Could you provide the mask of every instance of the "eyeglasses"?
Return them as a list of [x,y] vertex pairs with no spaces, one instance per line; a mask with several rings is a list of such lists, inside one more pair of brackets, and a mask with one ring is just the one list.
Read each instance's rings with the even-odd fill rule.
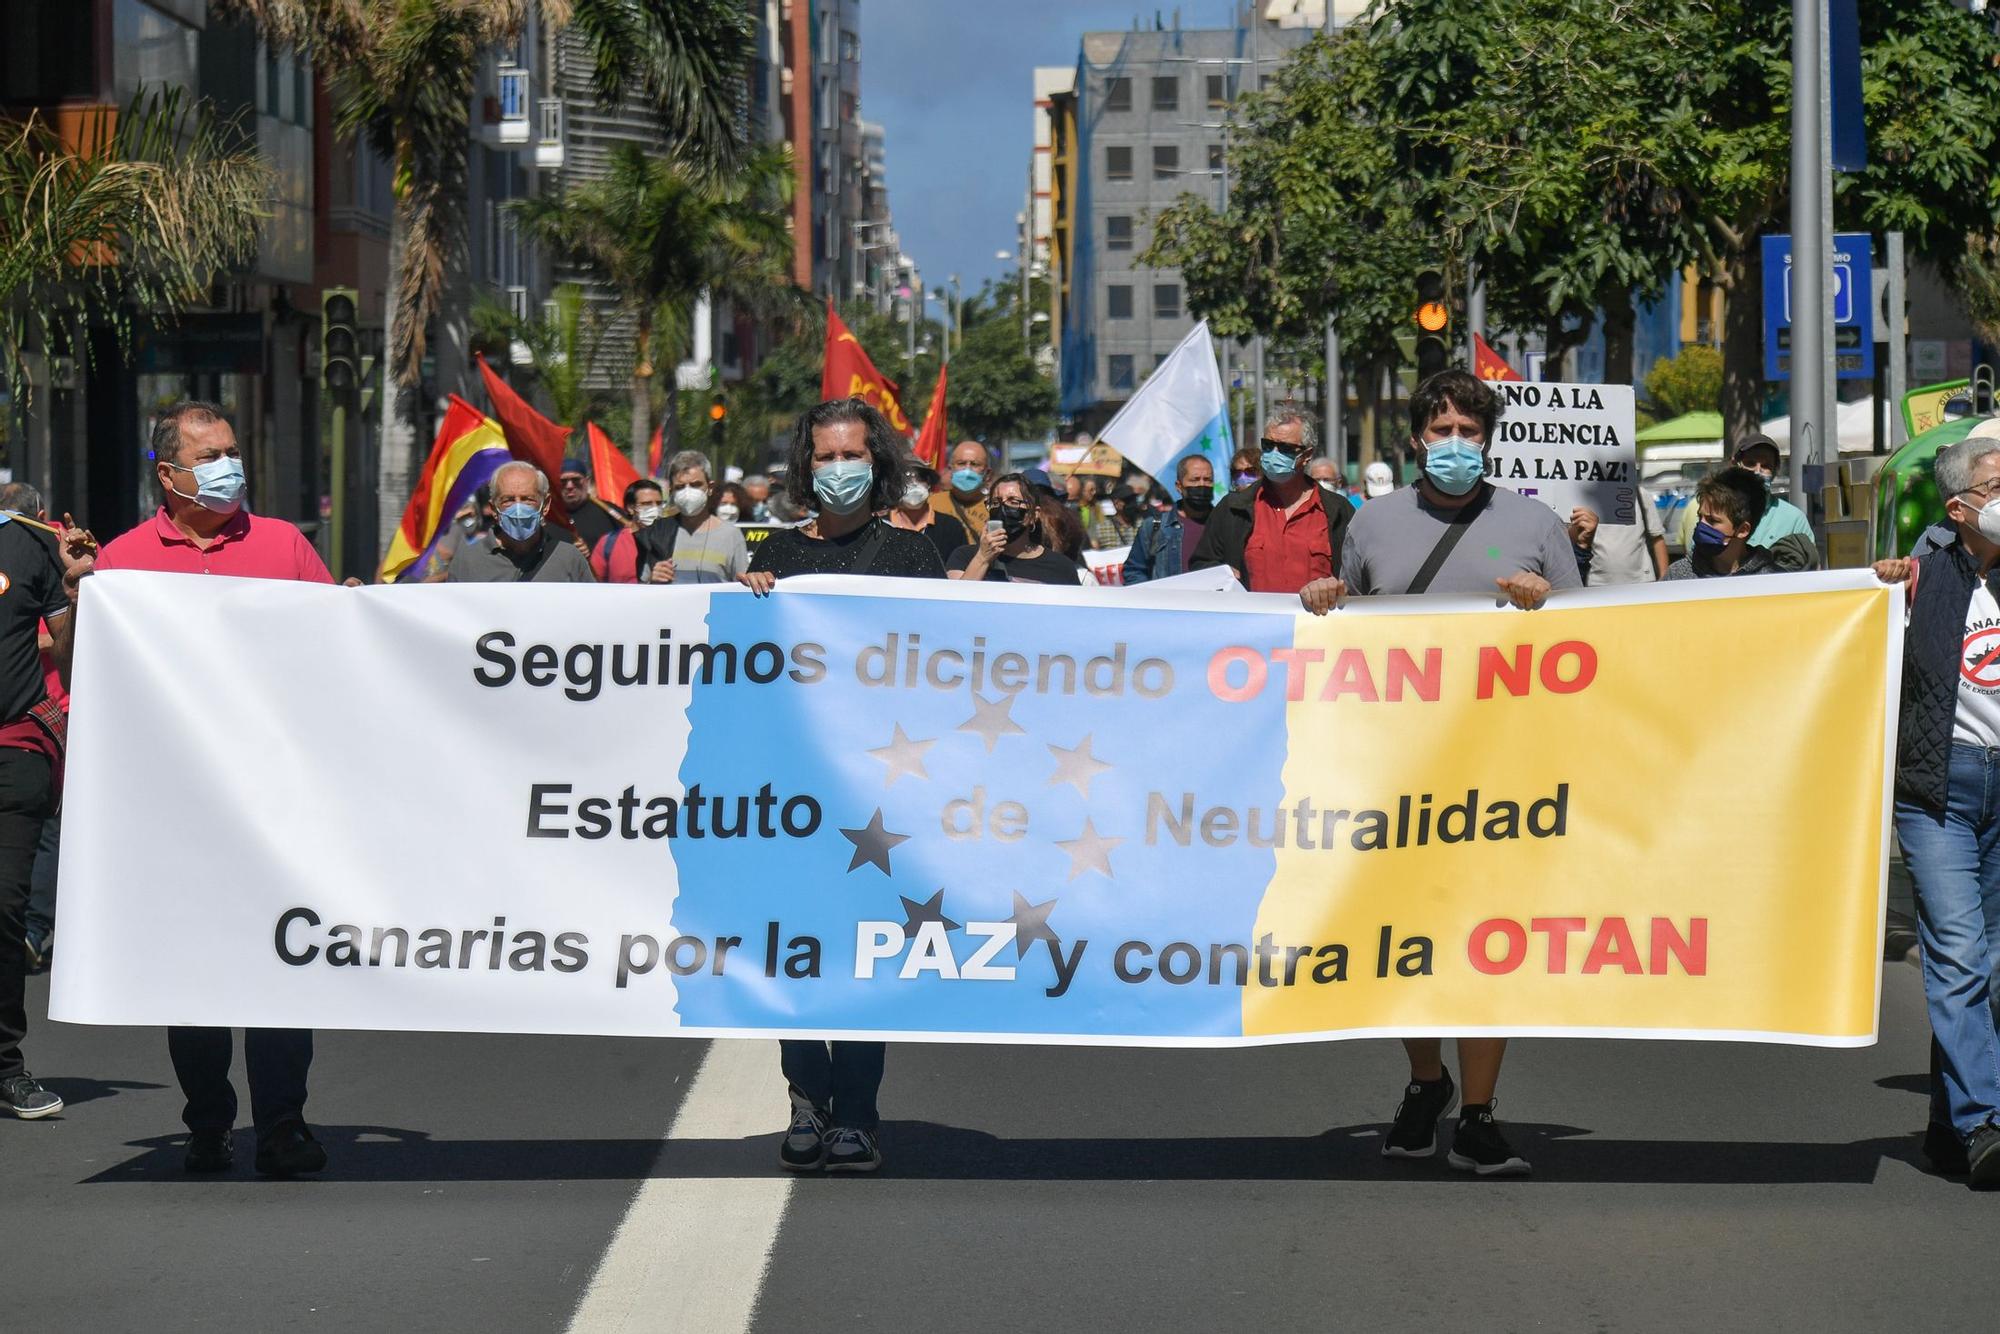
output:
[[1263,450],[1280,452],[1288,454],[1295,458],[1302,457],[1310,452],[1309,448],[1302,442],[1289,442],[1276,440],[1269,438],[1263,438],[1260,443]]
[[1956,494],[1974,496],[1983,501],[1990,501],[2000,494],[2000,479],[1995,479],[1980,486],[1967,488]]

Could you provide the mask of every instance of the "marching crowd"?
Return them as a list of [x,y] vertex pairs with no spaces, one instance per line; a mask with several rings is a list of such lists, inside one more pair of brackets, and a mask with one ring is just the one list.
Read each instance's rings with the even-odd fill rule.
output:
[[[832,573],[1071,585],[1087,581],[1083,552],[1126,549],[1122,582],[1138,584],[1225,566],[1248,591],[1294,595],[1309,613],[1331,615],[1350,598],[1383,595],[1489,596],[1532,611],[1554,592],[1588,585],[1793,572],[1819,565],[1806,516],[1769,492],[1781,452],[1768,437],[1749,437],[1697,490],[1676,561],[1649,503],[1621,524],[1580,508],[1567,517],[1487,481],[1485,454],[1503,409],[1493,389],[1461,370],[1430,377],[1409,401],[1417,480],[1399,487],[1386,463],[1368,466],[1358,495],[1343,492],[1306,411],[1278,406],[1255,449],[1238,450],[1225,478],[1199,453],[1178,460],[1171,494],[1136,476],[1100,495],[1099,479],[1072,473],[1059,487],[1044,469],[999,473],[978,441],[955,445],[942,475],[910,457],[885,420],[859,399],[828,401],[802,414],[777,476],[724,477],[696,450],[673,455],[662,478],[633,482],[614,506],[593,494],[585,462],[568,460],[555,484],[533,464],[506,462],[459,516],[426,578],[446,582],[741,583],[759,595],[793,574]],[[1936,1169],[2000,1185],[2000,1044],[1994,978],[2000,950],[2000,695],[1958,669],[1964,635],[2000,619],[2000,439],[1973,438],[1940,454],[1936,470],[1949,521],[1930,532],[1913,559],[1882,563],[1877,575],[1910,590],[1895,824],[1915,885],[1933,1043],[1934,1095],[1925,1148]],[[332,575],[299,529],[243,509],[244,471],[230,423],[215,405],[184,401],[157,416],[150,443],[161,505],[154,517],[103,546],[18,484],[0,496],[0,786],[0,1105],[29,1120],[59,1112],[63,1103],[24,1069],[25,976],[52,956],[66,682],[79,586],[92,569],[147,569],[332,583]],[[1529,1172],[1493,1117],[1506,1040],[1460,1037],[1455,1080],[1439,1038],[1405,1040],[1410,1074],[1381,1150],[1388,1158],[1434,1157],[1447,1116],[1459,1111],[1447,1162],[1479,1176]],[[887,1051],[881,1042],[782,1042],[791,1116],[780,1159],[787,1170],[870,1171],[881,1163],[876,1100]],[[303,1118],[313,1036],[304,1030],[250,1030],[244,1043],[259,1173],[282,1177],[321,1170],[327,1157]],[[185,1099],[187,1171],[227,1170],[237,1110],[228,1030],[170,1028],[167,1044]]]

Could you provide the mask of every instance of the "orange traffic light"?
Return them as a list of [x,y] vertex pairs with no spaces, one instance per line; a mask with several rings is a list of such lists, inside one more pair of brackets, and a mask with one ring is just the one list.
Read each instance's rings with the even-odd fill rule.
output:
[[727,415],[726,405],[719,399],[711,405],[708,415],[711,421],[719,422],[725,419]]
[[1440,333],[1448,327],[1450,320],[1449,310],[1443,303],[1432,301],[1420,305],[1414,316],[1415,322],[1422,331],[1429,333]]

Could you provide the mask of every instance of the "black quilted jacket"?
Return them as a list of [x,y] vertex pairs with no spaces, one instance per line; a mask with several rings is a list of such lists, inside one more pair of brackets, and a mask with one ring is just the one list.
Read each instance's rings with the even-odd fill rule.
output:
[[[1935,810],[1945,809],[1961,656],[1967,612],[1979,577],[1976,565],[1954,534],[1921,558],[1916,592],[1905,637],[1895,789],[1898,797]],[[1985,576],[2000,598],[2000,570]]]

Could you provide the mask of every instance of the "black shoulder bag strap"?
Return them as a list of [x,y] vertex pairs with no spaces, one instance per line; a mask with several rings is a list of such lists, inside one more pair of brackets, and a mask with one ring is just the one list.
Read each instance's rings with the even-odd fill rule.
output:
[[879,519],[872,519],[870,535],[862,542],[854,563],[847,573],[855,575],[863,575],[869,573],[886,540],[887,524]]
[[1483,483],[1483,489],[1473,501],[1459,509],[1449,520],[1446,528],[1407,589],[1407,594],[1416,595],[1426,592],[1452,552],[1463,538],[1485,507],[1492,490],[1491,483]]

